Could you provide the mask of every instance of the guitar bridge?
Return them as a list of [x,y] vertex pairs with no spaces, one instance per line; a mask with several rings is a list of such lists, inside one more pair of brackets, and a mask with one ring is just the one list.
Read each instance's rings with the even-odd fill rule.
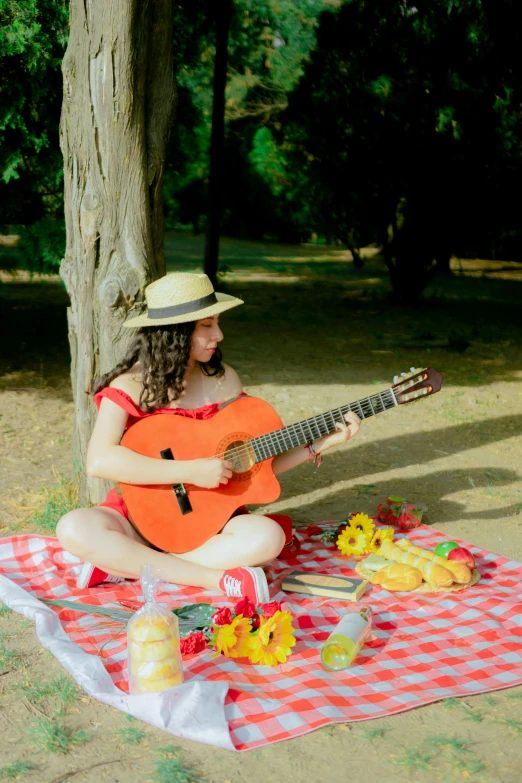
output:
[[[189,497],[183,484],[181,483],[171,485],[172,490],[176,497],[177,502],[182,515],[192,512],[192,508]],[[171,449],[169,448],[160,450],[161,459],[171,460],[175,459]]]

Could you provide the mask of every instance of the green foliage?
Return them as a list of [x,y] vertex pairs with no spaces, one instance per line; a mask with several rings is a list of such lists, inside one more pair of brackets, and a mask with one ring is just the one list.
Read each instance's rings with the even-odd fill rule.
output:
[[156,761],[154,765],[154,775],[153,780],[157,783],[204,783],[202,779],[196,776],[195,772],[189,768],[185,766],[181,757],[181,750],[172,745],[161,748],[157,748],[158,752],[163,754],[163,758]]
[[18,250],[25,260],[24,264],[33,272],[53,274],[58,273],[61,260],[64,254],[65,246],[65,224],[63,220],[48,214],[31,225],[27,225],[22,231],[21,240],[18,245]]
[[385,728],[371,728],[367,729],[362,732],[364,738],[373,743],[376,740],[381,739],[385,736],[386,732]]
[[398,765],[403,767],[409,771],[419,771],[432,769],[432,756],[425,751],[414,748],[409,749],[404,751],[402,755],[393,759],[393,762]]
[[0,637],[0,673],[4,673],[11,670],[20,668],[22,661],[21,655],[18,651],[6,647],[2,634]]
[[[130,744],[135,745],[140,743],[147,735],[146,731],[145,731],[137,725],[128,725],[130,726],[125,726],[115,732],[122,744]],[[126,718],[129,723],[134,724],[137,720],[132,716],[127,713]]]
[[86,732],[82,731],[74,732],[67,728],[60,718],[56,718],[52,720],[45,718],[39,718],[27,727],[27,731],[31,737],[38,750],[58,754],[65,755],[75,746],[87,742],[90,738]]
[[429,737],[425,742],[426,747],[436,749],[448,749],[457,753],[463,753],[471,752],[471,742],[468,740],[463,740],[458,737],[453,737],[445,735]]
[[40,507],[31,516],[28,522],[34,532],[54,535],[58,521],[66,513],[78,507],[79,503],[78,487],[77,483],[62,476],[59,479],[57,484],[51,487],[44,487],[39,491]]
[[[270,235],[293,240],[301,238],[301,212],[294,214],[289,206],[290,197],[285,195],[281,207],[273,198],[281,192],[281,179],[284,175],[280,156],[269,132],[263,134],[267,121],[276,121],[278,115],[287,105],[289,91],[297,84],[315,41],[316,26],[320,12],[333,6],[326,0],[311,0],[297,4],[291,0],[235,0],[230,24],[226,97],[226,133],[223,188],[223,230],[232,235],[259,238]],[[207,12],[205,25],[197,8],[185,4],[179,7],[179,22],[194,31],[192,47],[177,59],[179,94],[178,122],[174,128],[169,150],[164,190],[167,227],[190,227],[196,233],[204,229],[207,204],[208,157],[211,131],[212,85],[215,50],[212,19]]]
[[269,129],[265,127],[261,127],[255,132],[252,143],[252,149],[249,155],[249,160],[253,167],[254,171],[267,180],[267,183],[272,193],[276,196],[280,194],[288,180],[286,176],[285,162]]
[[[327,242],[341,242],[352,251],[357,266],[363,263],[358,249],[371,243],[382,246],[395,294],[407,303],[416,299],[436,269],[447,270],[451,254],[522,258],[522,242],[516,198],[522,160],[520,35],[513,4],[507,0],[434,0],[429,4],[369,2],[362,0],[234,0],[230,25],[226,109],[222,230],[234,236],[299,242],[314,233]],[[0,212],[3,224],[23,233],[21,252],[31,270],[56,271],[63,252],[62,163],[57,139],[62,91],[60,65],[67,39],[68,4],[60,0],[0,0]],[[168,151],[164,186],[166,227],[205,230],[214,57],[214,17],[206,0],[180,0],[175,6],[173,57],[179,88],[178,113]]]
[[[366,3],[356,0],[342,5],[337,14],[322,14],[316,47],[297,87],[289,96],[289,107],[272,126],[294,203],[307,206],[312,224],[322,233],[339,237],[352,251],[373,242],[383,246],[395,293],[407,302],[416,299],[434,271],[434,261],[444,269],[452,253],[481,254],[522,253],[522,234],[517,230],[518,220],[511,195],[520,175],[522,130],[517,117],[522,98],[517,29],[510,4],[495,6],[476,0],[462,0],[458,3],[436,0],[428,5]],[[267,166],[267,182],[273,177]]]
[[0,780],[20,780],[27,774],[37,769],[37,765],[31,762],[26,762],[18,761],[0,768]]
[[62,168],[58,140],[58,129],[62,94],[60,64],[66,44],[67,35],[68,7],[62,0],[0,0],[0,210],[2,226],[30,224],[48,213],[59,214],[62,202]]
[[80,690],[74,681],[69,677],[60,675],[47,682],[35,682],[29,681],[17,684],[16,688],[32,703],[39,706],[49,703],[53,706],[54,712],[58,715],[63,715],[68,707],[79,698]]

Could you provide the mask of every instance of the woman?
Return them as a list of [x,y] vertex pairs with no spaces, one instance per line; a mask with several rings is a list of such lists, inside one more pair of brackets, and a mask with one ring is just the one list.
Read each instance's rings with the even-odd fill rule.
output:
[[[125,430],[139,419],[159,413],[206,419],[218,412],[220,405],[244,394],[239,377],[233,369],[222,362],[219,344],[224,337],[219,322],[220,313],[242,304],[241,299],[215,292],[207,275],[176,273],[167,275],[146,288],[147,313],[124,322],[127,327],[138,328],[128,353],[120,364],[94,384],[93,393],[99,412],[89,445],[86,468],[88,475],[123,483],[161,485],[184,483],[212,489],[227,483],[232,475],[230,463],[216,457],[173,461],[145,457],[119,444]],[[78,580],[78,587],[92,587],[103,582],[138,578],[143,564],[159,568],[169,582],[221,591],[232,597],[247,596],[258,603],[270,600],[268,588],[262,565],[276,558],[285,544],[285,531],[276,519],[240,510],[218,532],[195,550],[179,554],[158,551],[143,538],[133,525],[123,499],[112,490],[100,506],[71,511],[58,522],[57,534],[62,546],[85,562]],[[332,446],[344,442],[357,433],[361,422],[354,413],[346,413],[346,424],[338,424],[338,431],[317,440],[309,446],[292,449],[274,458],[272,465],[275,475],[284,472],[322,453]]]

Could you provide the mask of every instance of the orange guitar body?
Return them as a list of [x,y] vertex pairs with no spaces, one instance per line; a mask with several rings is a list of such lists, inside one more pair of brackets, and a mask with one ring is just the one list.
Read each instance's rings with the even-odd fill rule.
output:
[[[141,485],[121,484],[122,495],[127,505],[134,525],[149,542],[165,551],[181,554],[197,548],[222,529],[237,508],[245,504],[263,504],[276,500],[280,493],[280,485],[272,470],[272,458],[256,463],[252,460],[240,471],[235,471],[227,484],[214,489],[206,489],[185,483],[185,488],[192,510],[185,514],[181,512],[177,497],[170,485]],[[228,450],[248,456],[248,448],[240,445],[251,439],[282,427],[282,422],[275,410],[267,403],[255,397],[240,397],[227,405],[209,420],[198,420],[172,414],[156,414],[136,423],[124,434],[120,444],[147,457],[160,458],[162,450],[170,448],[175,460],[187,460],[212,457],[225,454]]]

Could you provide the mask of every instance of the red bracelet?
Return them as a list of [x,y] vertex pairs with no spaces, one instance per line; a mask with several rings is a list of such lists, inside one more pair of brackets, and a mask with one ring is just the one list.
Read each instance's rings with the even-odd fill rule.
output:
[[308,451],[308,457],[307,462],[310,462],[311,458],[314,462],[317,469],[321,465],[321,454],[316,452],[313,442],[309,442],[305,447]]

